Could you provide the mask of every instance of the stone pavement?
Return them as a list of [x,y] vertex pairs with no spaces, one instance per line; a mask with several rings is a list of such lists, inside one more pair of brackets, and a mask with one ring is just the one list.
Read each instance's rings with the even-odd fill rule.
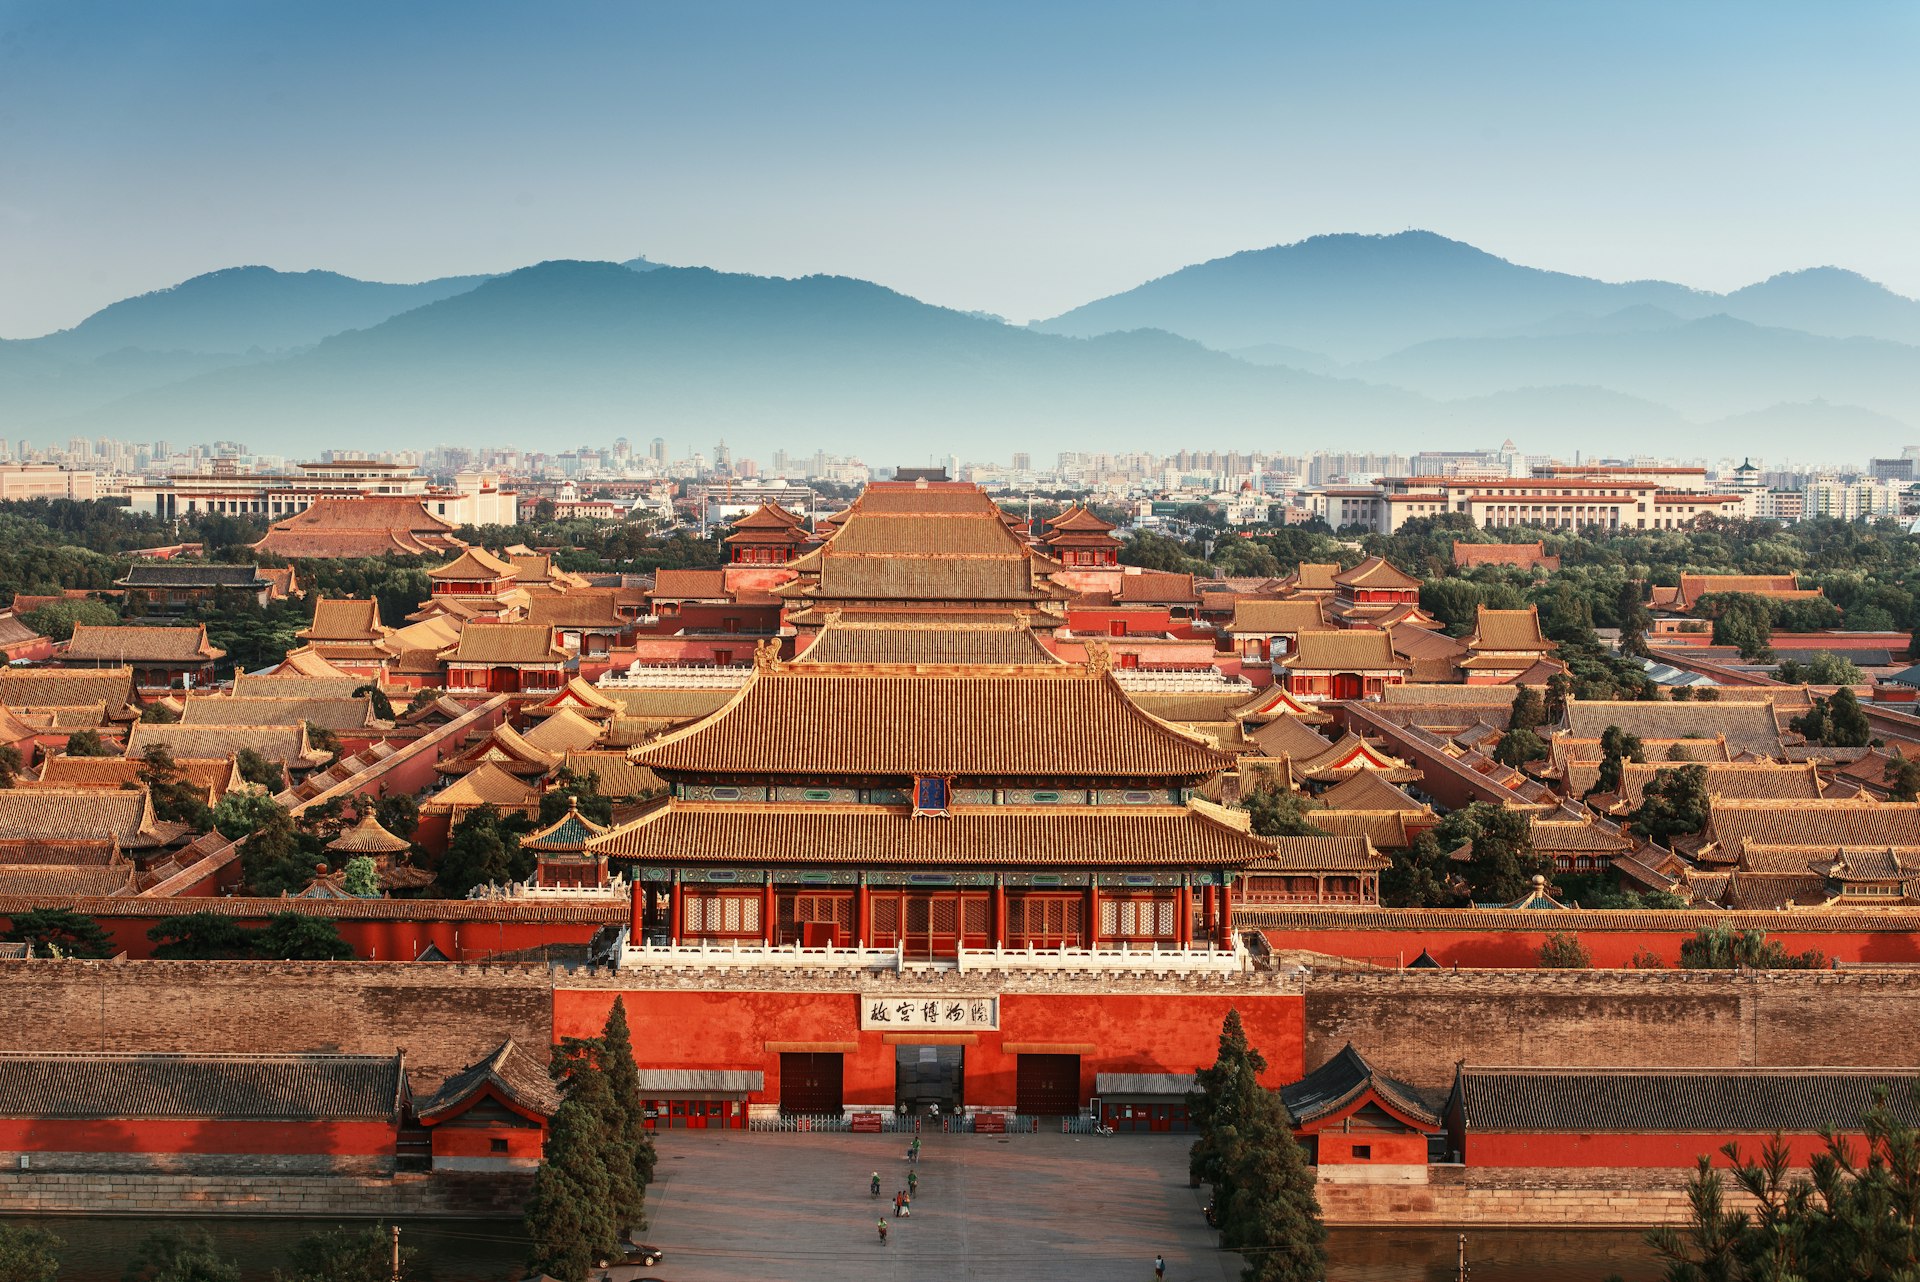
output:
[[[654,1273],[670,1282],[819,1282],[873,1279],[974,1279],[990,1282],[1151,1282],[1154,1254],[1166,1256],[1168,1282],[1226,1282],[1239,1276],[1240,1259],[1218,1250],[1202,1215],[1204,1191],[1187,1187],[1187,1136],[926,1135],[918,1168],[920,1192],[907,1219],[893,1218],[892,1195],[907,1184],[906,1135],[673,1132],[658,1133],[659,1171],[649,1194],[650,1240],[668,1253]],[[869,1197],[869,1177],[879,1170],[883,1198]],[[890,1240],[880,1245],[875,1225],[886,1218]]]

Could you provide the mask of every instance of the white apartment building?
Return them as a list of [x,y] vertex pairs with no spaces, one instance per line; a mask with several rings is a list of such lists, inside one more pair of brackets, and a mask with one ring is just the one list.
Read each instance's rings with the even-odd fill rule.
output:
[[1803,516],[1826,516],[1848,521],[1900,516],[1907,483],[1867,479],[1845,482],[1832,478],[1819,478],[1808,483],[1804,492]]
[[99,495],[99,485],[96,473],[90,470],[72,470],[49,464],[8,463],[0,465],[0,501],[62,498],[88,501]]
[[321,497],[400,495],[419,498],[427,511],[457,525],[517,524],[518,498],[514,491],[504,488],[498,473],[479,471],[459,472],[451,489],[437,488],[411,465],[357,460],[296,464],[294,472],[244,473],[222,460],[215,460],[213,470],[201,473],[178,473],[162,478],[136,482],[128,487],[133,509],[171,520],[197,512],[261,517],[273,522],[300,513]]

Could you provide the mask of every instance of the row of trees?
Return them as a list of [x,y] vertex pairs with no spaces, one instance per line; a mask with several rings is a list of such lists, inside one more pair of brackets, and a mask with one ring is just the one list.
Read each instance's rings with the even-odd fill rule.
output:
[[[1759,930],[1736,931],[1723,922],[1698,930],[1693,938],[1681,942],[1679,969],[1695,970],[1770,969],[1823,969],[1828,959],[1815,949],[1794,954]],[[1536,955],[1539,966],[1548,969],[1584,969],[1591,966],[1591,957],[1576,933],[1557,932],[1547,935]],[[1641,948],[1629,962],[1632,969],[1666,969],[1668,964],[1654,951]]]
[[[147,931],[156,958],[179,959],[345,960],[353,956],[352,949],[340,935],[333,919],[292,912],[273,914],[259,930],[244,928],[231,918],[210,911],[163,918]],[[99,959],[114,956],[119,949],[97,919],[66,908],[40,908],[14,914],[5,940],[30,944],[36,955]]]
[[[384,1223],[364,1227],[321,1230],[300,1238],[289,1251],[286,1269],[273,1269],[271,1282],[415,1282],[424,1278],[416,1249],[401,1247],[396,1271],[391,1231]],[[153,1234],[144,1239],[124,1272],[123,1282],[242,1282],[240,1264],[223,1255],[205,1230],[189,1233],[169,1230]],[[65,1240],[42,1227],[0,1226],[0,1282],[58,1282]]]

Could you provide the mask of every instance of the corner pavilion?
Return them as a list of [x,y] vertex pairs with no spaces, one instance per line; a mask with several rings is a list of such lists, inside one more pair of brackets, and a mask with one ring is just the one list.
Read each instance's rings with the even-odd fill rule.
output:
[[1231,874],[1274,850],[1246,828],[1248,816],[1198,799],[1197,787],[1233,766],[1233,756],[1139,709],[1100,662],[1061,666],[781,664],[765,653],[740,691],[709,718],[633,749],[630,758],[668,783],[669,795],[633,820],[587,842],[587,850],[633,872],[634,908],[629,955],[703,945],[883,950],[915,959],[951,958],[982,949],[1231,950]]

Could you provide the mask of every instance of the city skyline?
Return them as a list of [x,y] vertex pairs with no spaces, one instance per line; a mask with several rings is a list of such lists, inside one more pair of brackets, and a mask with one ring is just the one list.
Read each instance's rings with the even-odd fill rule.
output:
[[822,271],[870,279],[930,302],[1024,319],[1049,316],[1191,263],[1318,234],[1427,228],[1492,248],[1515,262],[1614,280],[1655,278],[1724,291],[1785,271],[1830,264],[1854,269],[1906,296],[1920,295],[1920,252],[1903,230],[1920,193],[1911,66],[1920,22],[1910,7],[1876,3],[1818,15],[1784,6],[1484,6],[1460,10],[1228,7],[1190,24],[1146,6],[1043,6],[929,17],[843,3],[823,10],[576,7],[257,10],[221,4],[87,8],[15,2],[0,11],[0,114],[8,123],[0,334],[24,338],[73,324],[106,302],[250,262],[393,281],[502,270],[556,257],[651,260],[789,277]]

